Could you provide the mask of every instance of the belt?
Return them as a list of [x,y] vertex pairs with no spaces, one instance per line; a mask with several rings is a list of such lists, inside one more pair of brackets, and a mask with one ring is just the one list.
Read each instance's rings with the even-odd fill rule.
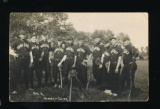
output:
[[29,56],[20,56],[17,58],[29,58]]
[[98,57],[93,57],[93,59],[100,58],[102,57],[100,56],[96,56]]
[[108,61],[104,61],[104,63],[108,63],[110,61],[106,60]]
[[38,56],[33,56],[33,58],[38,58]]
[[117,63],[117,61],[111,61],[111,63]]
[[73,57],[68,57],[65,59],[73,59]]
[[124,63],[124,65],[131,64],[134,62],[127,62],[129,63]]
[[53,59],[56,60],[62,60],[60,59]]

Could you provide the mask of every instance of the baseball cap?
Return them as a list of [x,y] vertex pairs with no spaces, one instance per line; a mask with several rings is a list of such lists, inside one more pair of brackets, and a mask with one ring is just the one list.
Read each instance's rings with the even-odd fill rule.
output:
[[32,33],[32,36],[30,37],[37,36],[37,34],[36,33]]
[[79,36],[78,38],[77,36],[77,40],[84,40],[84,37],[83,36]]
[[62,37],[58,37],[57,40],[58,41],[62,41],[64,39]]
[[110,37],[110,42],[112,39],[116,39],[116,37],[112,36],[114,37]]
[[23,35],[21,34],[25,35],[27,33],[23,30],[21,30],[20,29],[19,34]]
[[71,40],[74,39],[70,36],[69,36],[65,39],[67,40]]
[[124,43],[126,40],[130,40],[130,38],[128,37],[124,37],[123,40]]
[[105,40],[105,42],[106,44],[111,42],[109,41],[111,40],[106,39],[108,40]]
[[43,37],[44,36],[48,35],[48,33],[46,32],[42,32]]
[[102,39],[101,38],[103,37],[99,35],[97,36],[92,37],[95,39],[98,38]]

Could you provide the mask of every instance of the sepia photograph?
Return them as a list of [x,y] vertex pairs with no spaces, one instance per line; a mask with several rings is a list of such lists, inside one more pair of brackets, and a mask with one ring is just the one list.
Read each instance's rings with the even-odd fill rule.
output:
[[148,41],[149,29],[148,24],[149,22],[148,13],[144,12],[69,12],[11,12],[9,18],[9,101],[12,102],[147,102],[149,99],[149,54]]

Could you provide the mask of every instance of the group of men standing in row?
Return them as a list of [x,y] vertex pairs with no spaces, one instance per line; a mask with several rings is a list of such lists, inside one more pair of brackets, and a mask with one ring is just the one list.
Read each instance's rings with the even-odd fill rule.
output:
[[45,84],[46,86],[48,81],[52,70],[54,81],[54,87],[60,87],[60,83],[58,80],[59,76],[59,72],[61,71],[63,80],[63,85],[65,86],[68,84],[69,80],[68,76],[70,71],[75,68],[77,73],[77,77],[79,80],[83,88],[86,88],[87,82],[87,64],[91,59],[92,61],[93,76],[96,81],[96,86],[103,86],[107,88],[112,90],[112,92],[119,93],[116,91],[124,91],[125,82],[127,81],[127,86],[129,89],[131,81],[134,89],[134,76],[137,66],[135,60],[138,55],[138,51],[131,43],[129,37],[125,37],[123,40],[123,45],[117,44],[115,37],[112,37],[102,45],[100,43],[102,38],[98,37],[94,37],[95,46],[91,49],[83,44],[84,37],[78,37],[78,44],[76,45],[73,44],[73,37],[67,37],[64,42],[63,38],[59,36],[56,40],[57,40],[57,46],[52,46],[47,40],[47,33],[42,33],[41,37],[43,41],[37,42],[37,37],[34,33],[31,38],[31,42],[26,41],[26,34],[24,30],[19,31],[19,39],[15,40],[10,43],[10,60],[12,60],[10,63],[10,91],[14,94],[18,93],[17,85],[19,82],[22,72],[23,71],[24,82],[26,90],[30,88],[34,88],[33,79],[33,72],[35,72],[38,83],[38,87],[42,87],[42,72],[45,71]]

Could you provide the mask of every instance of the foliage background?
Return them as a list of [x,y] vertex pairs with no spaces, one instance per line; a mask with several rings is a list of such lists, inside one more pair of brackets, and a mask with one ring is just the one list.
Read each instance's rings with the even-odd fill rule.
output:
[[[68,14],[67,13],[59,12],[46,12],[44,13],[11,13],[10,16],[9,35],[10,42],[17,38],[18,34],[18,31],[22,29],[26,31],[28,39],[30,39],[31,35],[34,33],[36,33],[39,41],[41,40],[40,36],[42,32],[47,32],[48,34],[48,41],[55,43],[55,39],[59,36],[62,36],[64,39],[68,37],[68,36],[72,36],[74,40],[75,39],[78,37],[84,37],[84,43],[91,48],[94,44],[93,38],[96,36],[102,37],[101,38],[101,42],[104,43],[111,37],[117,37],[117,39],[118,43],[122,44],[122,40],[125,36],[129,36],[129,35],[122,32],[117,35],[114,34],[112,30],[109,29],[105,30],[96,30],[92,33],[80,31],[78,31],[74,28],[72,23],[71,22],[67,22],[68,16]],[[146,47],[141,47],[140,54],[140,56],[143,56],[148,58],[148,46]]]

